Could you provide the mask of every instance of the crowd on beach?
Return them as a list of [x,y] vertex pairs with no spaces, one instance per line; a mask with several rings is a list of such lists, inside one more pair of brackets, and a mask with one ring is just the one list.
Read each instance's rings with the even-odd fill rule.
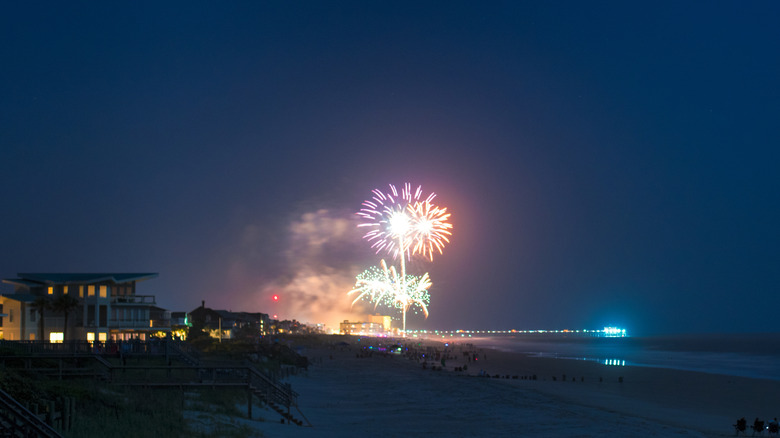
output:
[[[454,343],[410,342],[404,339],[387,342],[365,343],[359,347],[355,354],[356,358],[367,358],[372,357],[376,354],[386,357],[393,355],[399,355],[420,365],[423,370],[441,371],[446,369],[469,376],[519,380],[538,380],[542,378],[534,373],[524,375],[489,372],[487,368],[488,360],[488,350],[478,347],[471,343]],[[548,376],[553,381],[566,381],[570,379],[566,374]],[[584,377],[571,377],[570,381],[585,381]],[[352,346],[341,344],[340,349],[351,350]],[[621,384],[623,380],[621,376],[618,380]],[[603,377],[598,380],[603,381]]]
[[[447,367],[447,360],[451,363],[463,361],[464,365],[452,368],[456,371],[465,371],[472,362],[476,365],[481,356],[483,361],[487,359],[487,355],[481,350],[476,349],[473,344],[461,344],[457,345],[444,344],[443,350],[436,346],[419,343],[417,344],[406,344],[403,348],[403,354],[407,359],[416,361],[422,364],[423,369],[427,369],[430,365],[431,370],[439,370]],[[435,364],[440,364],[440,368]]]
[[[756,417],[752,426],[753,434],[762,434],[766,430],[769,435],[777,435],[780,431],[780,424],[776,417],[765,425],[765,422]],[[747,428],[747,420],[742,416],[734,425],[737,435],[741,433],[745,436]]]
[[[420,344],[407,344],[403,346],[404,356],[421,364],[423,369],[438,371],[445,369],[449,361],[451,370],[458,373],[463,372],[470,376],[474,376],[499,379],[526,380],[536,380],[540,378],[535,374],[521,375],[517,374],[491,373],[484,369],[488,359],[487,352],[470,343],[445,343],[443,349],[434,345]],[[561,381],[566,381],[568,377],[564,374],[560,376]],[[559,376],[551,376],[551,380],[557,381]],[[472,371],[479,370],[475,373],[468,373],[470,366]],[[580,377],[579,381],[584,381],[584,377]],[[578,378],[572,377],[573,382]]]

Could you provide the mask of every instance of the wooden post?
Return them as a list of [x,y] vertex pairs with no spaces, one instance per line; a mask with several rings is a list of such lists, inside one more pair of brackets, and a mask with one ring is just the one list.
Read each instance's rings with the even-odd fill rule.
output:
[[76,398],[74,397],[70,397],[70,410],[69,423],[69,427],[72,427],[72,425],[76,415]]
[[70,430],[71,424],[71,397],[64,397],[63,402],[63,410],[62,414],[63,418],[62,425],[62,430],[66,432]]
[[47,401],[46,422],[49,426],[54,427],[54,415],[55,405],[53,401]]
[[253,396],[252,391],[250,386],[248,384],[247,389],[247,401],[248,419],[252,420],[252,415],[253,417],[252,410],[252,398]]
[[250,370],[247,367],[245,370],[246,374],[247,396],[248,415],[248,419],[252,420],[252,395],[253,397],[251,384],[252,382],[252,378]]

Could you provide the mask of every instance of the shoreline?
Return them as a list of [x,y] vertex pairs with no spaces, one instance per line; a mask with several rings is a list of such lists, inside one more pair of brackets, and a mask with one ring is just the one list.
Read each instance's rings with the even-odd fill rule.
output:
[[[632,404],[639,402],[655,412],[654,417],[658,420],[668,419],[681,426],[691,425],[691,421],[698,424],[723,424],[730,425],[743,416],[751,421],[756,417],[767,420],[780,415],[780,381],[765,379],[669,368],[636,365],[614,366],[593,361],[562,358],[540,357],[492,348],[473,343],[478,350],[489,352],[478,365],[489,374],[502,376],[501,380],[513,384],[523,385],[527,382],[531,383],[534,389],[571,401],[609,409],[630,414],[633,409]],[[536,381],[521,380],[523,376],[538,376]]]
[[[732,424],[743,415],[750,425],[756,416],[767,421],[780,414],[780,405],[776,400],[780,390],[780,382],[679,370],[631,366],[615,367],[589,361],[536,357],[493,349],[466,342],[445,344],[437,340],[374,338],[363,337],[348,345],[312,346],[305,352],[314,364],[306,376],[292,377],[289,382],[300,395],[299,402],[302,412],[313,421],[314,428],[296,431],[263,423],[262,429],[269,436],[322,436],[313,431],[339,431],[341,436],[362,436],[362,428],[369,427],[364,417],[369,413],[381,421],[391,422],[395,415],[409,415],[395,405],[419,408],[430,414],[416,419],[415,427],[437,436],[484,436],[508,436],[524,430],[526,436],[544,436],[556,429],[555,434],[570,432],[583,437],[620,430],[622,436],[649,436],[653,430],[660,436],[728,436],[734,433]],[[392,344],[396,341],[418,347],[418,351],[431,352],[433,357],[411,359],[366,347]],[[429,423],[442,416],[446,417],[448,426],[429,430]],[[465,358],[463,350],[479,353],[479,360],[469,363]],[[492,424],[490,433],[478,426],[483,416]],[[480,370],[499,378],[477,377]],[[445,366],[439,371],[441,355],[445,355]],[[572,412],[574,420],[562,420]],[[455,371],[465,365],[467,371]]]
[[[764,334],[756,339],[724,335],[698,336],[689,339],[649,337],[643,338],[592,338],[560,337],[536,338],[481,336],[470,338],[460,338],[461,342],[471,343],[486,348],[509,352],[527,352],[539,357],[591,361],[604,364],[681,370],[742,377],[780,381],[780,353],[774,344],[780,345],[780,334]],[[428,338],[432,341],[447,341],[444,339]],[[457,338],[451,338],[450,342],[459,342]]]

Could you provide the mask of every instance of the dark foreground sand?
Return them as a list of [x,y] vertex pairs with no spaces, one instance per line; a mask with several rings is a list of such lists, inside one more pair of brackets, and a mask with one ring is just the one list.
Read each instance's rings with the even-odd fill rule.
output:
[[[432,370],[433,360],[423,369],[422,362],[395,355],[374,354],[369,357],[357,357],[361,347],[351,345],[324,349],[309,349],[306,353],[315,362],[307,374],[293,377],[290,382],[299,394],[300,409],[314,426],[305,428],[268,421],[257,425],[267,437],[466,436],[490,437],[503,436],[545,437],[550,436],[691,437],[734,436],[733,424],[738,417],[745,416],[750,424],[756,416],[767,419],[780,415],[780,382],[643,367],[617,367],[583,361],[529,357],[520,354],[478,349],[480,361],[468,363],[460,351],[471,347],[455,345],[451,352],[458,360],[448,359],[443,370]],[[502,378],[476,377],[480,369],[491,375],[500,374]],[[454,371],[464,365],[468,365],[468,371]]]

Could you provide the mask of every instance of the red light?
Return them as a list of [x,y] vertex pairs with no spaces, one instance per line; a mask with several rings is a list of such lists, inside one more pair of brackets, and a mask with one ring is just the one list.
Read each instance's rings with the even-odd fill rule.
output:
[[273,301],[277,301],[279,300],[279,296],[277,295],[273,295],[272,297]]

